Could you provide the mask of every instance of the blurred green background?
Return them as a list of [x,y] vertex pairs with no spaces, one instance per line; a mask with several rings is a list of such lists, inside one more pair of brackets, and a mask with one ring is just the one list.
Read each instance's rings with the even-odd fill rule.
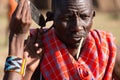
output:
[[[120,44],[120,35],[119,37],[120,31],[120,0],[93,0],[93,4],[96,11],[96,16],[95,16],[93,25],[92,29],[99,29],[107,31],[113,33],[113,34],[116,38],[116,42],[119,46]],[[7,55],[8,49],[8,29],[7,31],[9,22],[8,19],[8,1],[6,0],[0,0],[0,80],[2,80],[4,72],[3,71],[5,59]],[[39,9],[43,10],[43,14],[44,13],[48,10],[50,10],[50,2],[52,1],[48,0],[32,0]],[[36,26],[38,27],[33,21],[32,27],[36,27]],[[50,24],[49,22],[48,27]]]

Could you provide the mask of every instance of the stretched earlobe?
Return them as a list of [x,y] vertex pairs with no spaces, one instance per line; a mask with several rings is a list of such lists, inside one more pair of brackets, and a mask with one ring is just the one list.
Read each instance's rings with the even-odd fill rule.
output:
[[48,21],[52,21],[54,19],[54,15],[53,12],[47,12],[46,14],[47,20],[46,18],[46,23]]
[[39,18],[39,24],[41,27],[45,27],[46,23],[44,16],[41,14]]
[[54,18],[54,16],[52,12],[47,12],[46,15],[47,19],[46,17],[46,21],[43,15],[41,14],[39,18],[39,24],[41,27],[45,27],[47,22],[50,21],[52,21]]

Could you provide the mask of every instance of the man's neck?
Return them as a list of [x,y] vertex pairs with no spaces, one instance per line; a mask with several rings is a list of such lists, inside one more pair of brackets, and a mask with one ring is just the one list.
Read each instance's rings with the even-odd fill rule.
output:
[[76,48],[68,48],[68,50],[72,56],[76,59],[77,53],[78,53],[78,49]]

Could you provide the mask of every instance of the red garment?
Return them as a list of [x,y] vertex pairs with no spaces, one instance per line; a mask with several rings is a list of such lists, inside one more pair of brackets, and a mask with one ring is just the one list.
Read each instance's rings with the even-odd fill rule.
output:
[[77,62],[71,55],[64,44],[57,38],[55,34],[54,29],[53,29],[44,35],[43,36],[43,42],[45,47],[45,51],[44,56],[41,63],[40,68],[41,71],[45,79],[46,80],[111,80],[112,78],[112,73],[115,62],[116,51],[116,47],[114,43],[114,37],[109,33],[102,31],[96,30],[90,31],[85,43],[82,49],[81,50],[81,54]]
[[45,79],[46,80],[76,80],[80,79],[85,80],[110,80],[112,76],[113,67],[115,63],[115,58],[116,48],[114,43],[114,39],[112,35],[103,31],[97,31],[99,30],[91,31],[89,34],[86,40],[85,44],[82,49],[81,54],[77,62],[68,51],[66,47],[55,35],[54,30],[52,30],[50,31],[44,35],[43,40],[43,41],[45,48],[45,53],[42,61],[40,66],[41,66],[40,68]]

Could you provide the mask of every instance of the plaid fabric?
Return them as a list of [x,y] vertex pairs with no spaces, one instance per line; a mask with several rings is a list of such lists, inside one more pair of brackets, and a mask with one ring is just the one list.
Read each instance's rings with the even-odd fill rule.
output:
[[115,63],[116,49],[116,47],[114,43],[114,37],[109,33],[102,31],[96,30],[90,31],[90,32],[83,47],[81,51],[81,54],[77,62],[68,51],[66,47],[56,36],[54,32],[54,29],[53,29],[51,30],[43,36],[43,41],[45,48],[45,53],[40,66],[40,69],[45,79],[46,80],[109,80],[113,77],[112,76],[113,67]]

